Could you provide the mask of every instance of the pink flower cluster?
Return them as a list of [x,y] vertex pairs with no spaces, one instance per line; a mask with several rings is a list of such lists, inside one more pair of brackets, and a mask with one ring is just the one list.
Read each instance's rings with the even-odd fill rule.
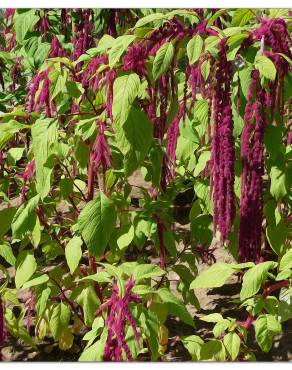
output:
[[51,49],[49,54],[49,58],[64,57],[68,56],[67,55],[66,52],[62,47],[57,37],[55,35],[54,37],[51,44]]
[[[28,89],[29,89],[28,94],[28,111],[31,112],[36,111],[40,112],[45,105],[46,113],[47,117],[52,117],[52,105],[50,101],[50,90],[51,82],[49,78],[49,69],[39,73],[31,79]],[[40,86],[42,82],[41,89],[37,98],[35,98]]]
[[72,56],[72,60],[75,61],[90,48],[94,47],[95,43],[92,34],[94,29],[93,14],[92,10],[88,9],[78,9],[79,21],[75,26],[75,33],[73,39],[73,48],[74,50]]
[[275,18],[273,19],[262,19],[261,26],[257,29],[253,33],[256,39],[261,41],[264,36],[264,44],[270,48],[275,53],[283,53],[288,56],[292,54],[289,47],[289,43],[291,43],[289,32],[287,28],[287,25],[284,19],[280,18]]
[[48,10],[46,9],[44,9],[44,14],[35,25],[35,30],[39,32],[43,35],[45,35],[49,32],[50,28],[50,25],[48,17]]
[[105,75],[105,72],[99,72],[98,74],[98,69],[100,66],[108,63],[108,59],[107,56],[100,56],[92,58],[85,68],[85,69],[82,75],[82,85],[84,88],[88,87],[92,89],[94,93],[96,93],[101,84],[102,79]]
[[21,75],[21,61],[20,57],[17,57],[15,60],[14,64],[11,70],[10,77],[11,75],[12,85],[12,91],[15,92],[17,83],[19,82]]
[[230,96],[231,92],[232,64],[227,61],[226,54],[227,50],[226,39],[220,41],[219,50],[219,61],[216,67],[216,73],[215,77],[216,81],[214,97],[214,110],[213,114],[214,120],[214,125],[210,164],[211,174],[210,178],[211,192],[213,191],[213,199],[214,203],[213,216],[213,225],[214,235],[219,228],[222,241],[228,240],[235,215],[234,172],[235,154],[233,132],[233,122]]
[[138,347],[140,344],[140,340],[136,324],[129,306],[131,302],[136,304],[141,302],[141,298],[132,292],[132,288],[134,287],[134,281],[131,277],[125,284],[125,292],[123,297],[121,297],[121,293],[115,281],[113,283],[112,293],[111,297],[107,302],[103,303],[97,311],[96,316],[100,315],[103,311],[107,310],[107,317],[105,323],[108,330],[108,334],[104,354],[104,361],[123,361],[123,352],[125,355],[127,360],[129,361],[133,360],[132,355],[125,339],[126,335],[126,323],[129,323],[133,330],[135,340]]
[[131,71],[135,72],[141,77],[145,75],[146,73],[145,62],[148,56],[148,52],[147,48],[145,48],[143,44],[137,44],[129,48],[123,59],[123,70],[126,71]]
[[263,216],[262,181],[262,177],[264,173],[264,144],[263,142],[266,123],[266,95],[265,90],[261,87],[259,71],[253,70],[244,117],[244,127],[241,140],[242,173],[241,182],[240,216],[239,237],[239,258],[241,262],[250,261],[259,261],[261,252],[261,235]]
[[22,201],[25,201],[26,197],[26,186],[27,182],[34,178],[35,170],[35,160],[33,160],[27,164],[25,170],[20,175],[22,179],[22,181],[21,198]]
[[[112,167],[111,153],[105,133],[106,128],[105,123],[101,122],[102,121],[97,121],[98,131],[95,142],[92,148],[91,156],[91,160],[94,164],[94,170],[95,174],[99,177],[99,169],[101,168],[103,176],[103,187],[105,190],[105,175],[107,169]],[[99,181],[100,184],[100,178]]]

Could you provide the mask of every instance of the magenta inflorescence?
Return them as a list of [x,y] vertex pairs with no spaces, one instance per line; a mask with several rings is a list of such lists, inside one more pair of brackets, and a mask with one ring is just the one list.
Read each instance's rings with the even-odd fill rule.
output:
[[131,277],[125,284],[125,290],[123,298],[116,282],[114,280],[112,287],[112,293],[111,297],[107,302],[103,303],[97,311],[96,316],[100,315],[103,311],[107,311],[107,317],[105,322],[108,332],[104,354],[104,361],[123,361],[123,353],[128,361],[134,360],[125,339],[126,335],[126,323],[128,322],[133,330],[135,340],[138,347],[140,344],[140,339],[135,321],[132,315],[129,305],[132,303],[141,303],[141,298],[132,292],[132,288],[134,287],[134,281]]
[[54,37],[51,44],[51,48],[49,56],[51,58],[61,57],[65,57],[67,56],[66,52],[62,47],[57,37],[55,35]]
[[35,160],[33,160],[27,164],[25,169],[20,175],[20,176],[22,179],[21,199],[23,201],[25,201],[26,197],[26,185],[28,181],[32,180],[35,174]]
[[219,61],[216,67],[216,73],[215,77],[216,81],[214,97],[214,110],[213,114],[214,120],[214,125],[210,164],[211,174],[210,178],[211,192],[213,191],[214,210],[213,211],[213,229],[215,234],[218,228],[220,232],[222,241],[228,240],[235,215],[234,172],[235,154],[233,132],[233,122],[230,96],[231,92],[232,64],[227,61],[226,55],[227,49],[226,40],[221,40],[219,48]]
[[[29,84],[28,101],[28,111],[31,112],[36,111],[41,112],[43,107],[45,106],[46,112],[47,117],[52,117],[52,111],[53,105],[50,101],[50,90],[51,82],[49,78],[49,69],[39,73],[34,77],[31,80]],[[39,89],[41,84],[41,88],[37,98],[36,99],[36,95]]]
[[99,169],[101,168],[103,176],[103,186],[105,190],[105,177],[107,169],[112,167],[111,153],[110,148],[108,144],[107,138],[105,134],[106,126],[104,122],[97,120],[98,131],[95,142],[92,148],[91,156],[91,160],[94,164],[94,170],[97,176],[99,176]]
[[261,235],[263,216],[262,177],[264,173],[264,134],[266,123],[266,91],[261,87],[259,71],[253,70],[244,117],[244,127],[241,140],[242,173],[241,184],[240,215],[239,238],[239,258],[241,262],[250,261],[259,261],[261,253]]

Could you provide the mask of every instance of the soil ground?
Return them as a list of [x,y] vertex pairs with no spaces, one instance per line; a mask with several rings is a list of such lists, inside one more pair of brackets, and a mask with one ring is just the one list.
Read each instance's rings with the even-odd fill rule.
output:
[[[189,311],[193,316],[197,328],[193,328],[179,321],[172,317],[169,317],[166,324],[169,330],[169,335],[170,339],[167,354],[163,360],[166,361],[190,361],[190,356],[178,338],[182,336],[193,335],[198,335],[205,339],[212,338],[212,326],[205,322],[199,320],[200,317],[210,313],[218,312],[225,316],[233,317],[237,319],[245,320],[244,311],[239,312],[233,301],[239,294],[240,286],[237,281],[236,277],[231,277],[223,287],[214,289],[204,289],[195,291],[201,305],[201,309],[197,310],[192,306],[188,306]],[[61,351],[51,338],[47,337],[39,344],[34,348],[21,344],[18,340],[10,336],[7,338],[7,342],[2,351],[3,355],[5,361],[77,361],[80,355],[82,346],[82,335],[75,337],[74,343],[71,349],[67,351]],[[292,319],[283,324],[283,331],[281,335],[275,338],[273,347],[269,353],[263,353],[255,342],[251,340],[248,346],[254,350],[257,361],[292,361]],[[136,172],[129,181],[133,186],[132,196],[133,202],[142,197],[139,187],[146,188],[150,186],[141,178],[140,172]],[[190,226],[186,221],[188,218],[188,211],[190,207],[184,205],[183,207],[177,207],[176,212],[177,226],[184,230],[186,234],[190,232]],[[233,259],[223,248],[218,248],[215,252],[216,260],[227,262]],[[172,287],[175,288],[176,281],[178,277],[174,272],[170,277],[172,280]],[[207,268],[206,264],[199,264],[198,270],[201,271]],[[19,298],[24,302],[27,297],[27,292],[24,292]],[[249,334],[250,338],[254,338],[253,332]]]

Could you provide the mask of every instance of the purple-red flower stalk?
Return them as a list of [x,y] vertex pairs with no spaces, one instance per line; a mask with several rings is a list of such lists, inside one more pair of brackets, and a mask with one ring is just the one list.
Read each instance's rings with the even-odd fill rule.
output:
[[132,303],[141,303],[141,298],[132,292],[132,288],[134,287],[134,281],[131,277],[126,283],[124,296],[122,297],[116,282],[114,281],[112,285],[112,294],[108,301],[102,304],[96,312],[96,316],[100,315],[103,311],[107,311],[107,317],[105,322],[108,332],[104,354],[104,361],[123,361],[123,353],[128,361],[133,361],[132,355],[126,341],[126,323],[128,322],[132,328],[134,335],[134,337],[138,347],[140,346],[140,339],[136,324],[131,312],[129,305]]

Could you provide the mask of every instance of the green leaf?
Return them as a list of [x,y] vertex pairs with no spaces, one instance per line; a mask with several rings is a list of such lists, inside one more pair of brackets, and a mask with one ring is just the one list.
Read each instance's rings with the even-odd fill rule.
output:
[[57,74],[55,83],[53,84],[53,88],[51,96],[51,100],[52,100],[58,96],[59,94],[63,94],[64,92],[64,88],[65,88],[68,77],[68,72],[65,68],[61,68],[58,72]]
[[117,244],[120,250],[122,250],[130,245],[134,237],[134,229],[133,225],[130,225],[130,226],[126,232],[119,236],[117,240]]
[[217,357],[218,355],[222,350],[222,345],[221,341],[217,340],[210,340],[202,345],[200,353],[200,361],[207,360],[212,360],[216,359],[215,356]]
[[166,14],[168,20],[179,17],[181,17],[185,20],[183,21],[189,22],[192,24],[197,23],[199,20],[197,12],[187,9],[175,9]]
[[16,35],[16,41],[21,44],[24,40],[28,32],[28,31],[32,30],[33,25],[37,22],[38,18],[35,14],[35,9],[32,9],[22,13],[21,14],[17,13],[14,18],[14,27]]
[[266,232],[267,238],[272,248],[277,255],[280,255],[282,252],[283,245],[285,241],[289,234],[289,231],[287,227],[283,222],[282,220],[276,225],[267,225]]
[[204,61],[201,66],[201,71],[202,77],[203,77],[205,81],[207,81],[210,71],[210,63],[209,59],[208,59]]
[[7,155],[8,163],[11,165],[15,165],[17,161],[21,159],[25,148],[23,147],[18,147],[16,148],[12,148],[8,150]]
[[135,285],[132,290],[133,293],[140,295],[156,294],[157,293],[155,289],[150,287],[147,285]]
[[204,343],[202,339],[199,336],[193,335],[185,337],[182,338],[182,342],[184,346],[188,351],[192,357],[192,361],[199,361],[201,348]]
[[158,267],[158,266],[151,264],[140,264],[136,266],[133,271],[133,278],[137,283],[142,280],[144,279],[161,276],[165,274],[165,271]]
[[211,152],[209,151],[203,151],[200,156],[198,160],[198,162],[193,173],[193,176],[196,177],[204,170],[208,161],[210,160],[211,156]]
[[268,57],[260,55],[257,55],[255,61],[255,68],[259,70],[260,74],[270,80],[274,81],[277,73],[276,68],[274,64]]
[[240,347],[240,338],[236,333],[232,332],[230,332],[224,336],[223,342],[227,352],[233,362],[236,359],[239,353]]
[[37,265],[35,258],[31,252],[27,251],[22,251],[18,256],[16,261],[16,265],[15,284],[17,289],[22,288],[23,284],[27,282],[34,273],[36,271]]
[[92,49],[87,50],[87,53],[92,54],[88,52],[91,50],[93,50],[97,52],[94,54],[103,53],[105,52],[112,47],[113,43],[115,40],[113,37],[107,34],[104,34],[100,39],[98,42],[97,47]]
[[93,281],[101,283],[109,283],[112,281],[109,274],[107,272],[103,271],[100,271],[95,274],[86,276],[80,279],[80,281]]
[[212,26],[216,19],[220,17],[223,14],[227,12],[227,9],[221,9],[219,10],[212,15],[207,24],[206,28],[210,27],[211,26]]
[[239,34],[235,34],[228,38],[227,44],[229,48],[227,49],[230,51],[236,48],[238,52],[240,45],[241,45],[243,40],[247,38],[250,35],[247,33],[241,33]]
[[216,323],[221,321],[224,320],[221,314],[217,313],[212,313],[214,314],[210,314],[202,317],[199,319],[206,322]]
[[265,261],[267,262],[260,263],[253,267],[248,270],[244,275],[243,279],[242,288],[240,292],[240,298],[242,301],[254,295],[259,291],[261,286],[265,281],[269,270],[276,267],[278,265],[274,262],[270,261]]
[[278,126],[272,126],[270,125],[265,128],[265,133],[264,140],[266,148],[269,154],[273,160],[276,160],[278,155],[281,151],[282,137],[282,128]]
[[47,161],[49,157],[53,152],[52,146],[57,140],[58,136],[57,125],[57,121],[52,119],[39,119],[33,124],[32,129],[32,135],[33,149],[35,157],[36,167],[36,188],[42,199],[46,197],[50,190],[51,184],[51,180],[52,166],[48,166]]
[[31,127],[30,126],[22,124],[14,120],[11,120],[7,122],[2,122],[0,125],[0,150],[2,150],[8,141],[12,139],[16,133],[23,129],[27,128]]
[[70,320],[71,314],[71,312],[68,306],[62,303],[55,305],[52,312],[49,323],[50,329],[55,340],[58,340],[65,328],[67,328]]
[[32,232],[34,228],[36,221],[36,217],[35,208],[37,207],[39,200],[39,195],[37,195],[32,198],[21,205],[17,211],[13,218],[11,227],[12,229],[12,233],[15,238],[23,238],[28,232]]
[[265,314],[258,317],[255,323],[255,329],[256,339],[261,348],[264,352],[268,352],[271,349],[272,345],[272,340],[274,336],[280,334],[281,330],[281,325],[277,320],[275,316],[269,314]]
[[242,8],[244,9],[236,9],[233,15],[231,25],[234,26],[243,26],[247,24],[253,17],[253,14],[251,10],[250,9],[246,9]]
[[208,101],[203,99],[195,102],[194,109],[194,115],[197,120],[205,127],[207,127],[208,121],[208,112],[209,108]]
[[200,215],[191,220],[191,234],[195,241],[199,244],[206,244],[207,242],[208,246],[212,241],[213,236],[212,225],[212,219],[209,215],[200,214]]
[[273,19],[271,18],[275,18],[288,17],[289,9],[285,8],[280,9],[274,8],[275,9],[270,9],[269,12],[268,18]]
[[106,328],[105,328],[102,333],[100,339],[90,346],[86,348],[85,349],[82,353],[78,361],[83,362],[90,362],[103,361],[103,356],[107,338],[108,334],[108,332]]
[[109,67],[112,68],[116,65],[117,62],[119,62],[120,58],[130,44],[135,40],[136,36],[134,35],[123,35],[114,40],[113,45],[109,52]]
[[213,328],[213,333],[215,338],[221,337],[223,333],[227,330],[230,325],[230,321],[226,319],[222,319],[222,321],[217,322],[215,326]]
[[281,259],[279,269],[281,271],[287,269],[291,269],[292,267],[292,249],[289,249],[283,256]]
[[291,269],[284,269],[284,270],[278,273],[275,279],[277,281],[279,281],[292,277],[292,273]]
[[82,252],[81,247],[83,243],[82,239],[78,236],[74,236],[68,243],[66,246],[65,251],[65,255],[70,271],[71,274],[73,275],[77,267],[82,256]]
[[0,211],[0,238],[2,238],[11,227],[11,224],[17,209],[13,207],[9,207],[11,208],[5,208],[1,210]]
[[87,204],[80,214],[78,218],[78,228],[82,235],[85,241],[89,251],[92,255],[98,258],[103,255],[106,246],[110,238],[110,236],[115,226],[116,220],[116,212],[114,204],[106,195],[100,192],[100,194],[93,200],[88,203]]
[[270,190],[271,194],[277,201],[281,199],[287,194],[286,181],[286,175],[283,169],[276,166],[272,166],[270,172],[271,185]]
[[234,272],[234,270],[229,264],[221,262],[218,262],[213,265],[208,269],[202,272],[190,285],[190,289],[201,288],[209,288],[220,287],[224,285],[226,281]]
[[167,15],[166,15],[162,13],[152,13],[154,14],[150,14],[138,20],[134,28],[137,28],[142,27],[149,23],[154,21],[167,19]]
[[130,111],[129,115],[125,123],[121,128],[117,128],[116,134],[118,146],[122,153],[125,155],[124,162],[125,175],[128,177],[136,170],[143,161],[145,157],[149,151],[152,141],[153,133],[153,128],[152,124],[148,118],[145,113],[138,109],[132,107]]
[[153,76],[153,79],[156,80],[169,69],[170,66],[174,55],[174,48],[171,42],[167,42],[161,46],[157,52],[154,59],[153,64],[152,72]]
[[189,63],[192,64],[194,64],[200,57],[202,52],[203,46],[203,39],[199,36],[201,35],[196,35],[188,42],[187,47],[187,54],[189,59]]
[[76,299],[77,303],[81,305],[83,310],[85,323],[87,326],[91,326],[93,321],[95,317],[95,313],[100,303],[98,298],[97,297],[93,286],[89,286],[85,288],[84,288],[81,293]]
[[247,67],[245,68],[244,68],[239,71],[240,82],[242,93],[247,100],[249,88],[251,77],[251,73],[252,69],[251,67]]
[[123,125],[127,119],[132,105],[139,91],[140,81],[139,76],[135,73],[131,73],[119,77],[115,80],[113,88],[113,103],[112,112],[113,110],[114,123],[117,125]]
[[0,256],[4,258],[6,262],[7,262],[12,266],[14,266],[16,261],[16,259],[13,253],[11,246],[7,244],[3,244],[1,245],[0,246]]
[[45,283],[48,282],[49,278],[49,276],[45,274],[42,275],[37,277],[33,279],[28,281],[24,284],[23,285],[22,289],[31,288],[29,287],[40,285]]
[[169,313],[178,317],[184,322],[188,324],[189,325],[194,327],[194,322],[192,317],[185,307],[184,303],[177,298],[166,288],[162,288],[160,289],[159,289],[158,293],[163,303],[166,303]]
[[[205,210],[210,214],[212,215],[213,211],[213,202],[211,198],[210,200],[210,188],[209,181],[204,180],[200,179],[197,179],[194,185],[194,189],[196,194],[200,201],[200,204],[203,210]],[[204,217],[206,220],[207,215],[201,215],[198,217]],[[205,226],[207,226],[207,222],[204,222]]]
[[52,288],[48,287],[41,291],[40,298],[38,298],[37,305],[37,310],[39,317],[43,314],[47,307],[48,300],[51,293],[51,289]]

